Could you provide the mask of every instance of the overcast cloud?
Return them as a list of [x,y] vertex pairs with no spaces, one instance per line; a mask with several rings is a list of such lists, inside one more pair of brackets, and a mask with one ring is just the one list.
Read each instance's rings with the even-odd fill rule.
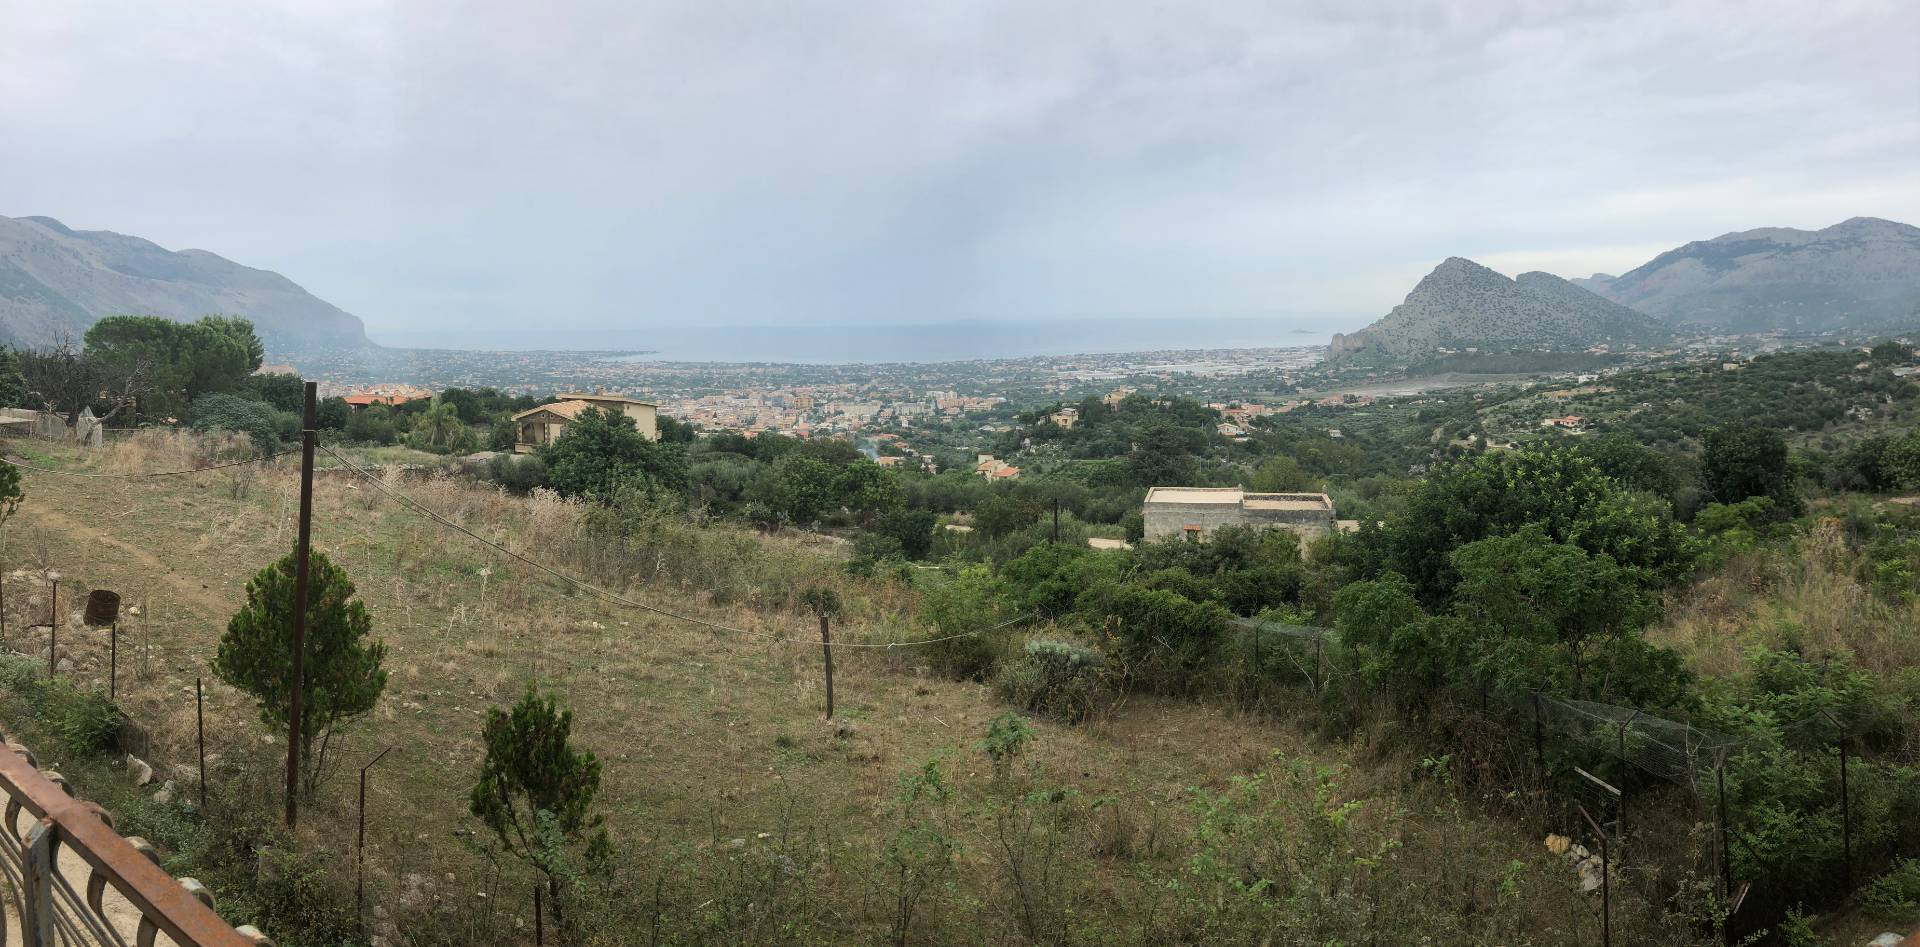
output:
[[1137,317],[1268,317],[1310,326],[1355,327],[1384,312],[1444,256],[1467,255],[1509,273],[1620,271],[1684,241],[1760,226],[1821,227],[1858,214],[1920,222],[1920,2],[1240,3],[1082,2],[449,3],[445,1],[10,3],[0,35],[0,215],[50,214],[77,228],[118,230],[276,270],[383,329],[891,323]]

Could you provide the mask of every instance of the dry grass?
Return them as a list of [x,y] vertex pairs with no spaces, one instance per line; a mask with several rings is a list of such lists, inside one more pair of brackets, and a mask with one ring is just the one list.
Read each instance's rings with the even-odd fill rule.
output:
[[1895,602],[1878,595],[1857,577],[1860,563],[1846,545],[1839,521],[1827,518],[1783,553],[1763,549],[1736,555],[1721,570],[1689,587],[1671,604],[1667,619],[1649,633],[1654,642],[1681,650],[1694,670],[1707,677],[1732,675],[1740,669],[1743,652],[1754,647],[1778,648],[1795,647],[1810,655],[1848,653],[1863,668],[1888,681],[1915,664],[1920,652],[1920,598]]
[[[368,485],[323,476],[316,491],[315,545],[347,567],[389,648],[390,685],[376,711],[345,737],[340,757],[350,768],[392,745],[369,790],[370,896],[415,932],[464,930],[447,941],[515,940],[511,920],[528,914],[517,901],[486,909],[483,934],[473,898],[495,882],[455,834],[474,828],[463,801],[478,766],[482,715],[536,681],[577,709],[576,738],[606,761],[602,800],[634,885],[613,908],[643,918],[645,891],[688,887],[673,916],[691,925],[720,908],[736,853],[796,842],[816,904],[807,922],[833,940],[870,940],[888,929],[872,866],[888,828],[882,813],[902,771],[943,755],[960,793],[951,824],[962,849],[951,887],[916,930],[917,942],[1017,942],[998,865],[985,759],[975,747],[998,706],[987,687],[926,676],[906,651],[842,651],[835,656],[841,728],[825,724],[816,628],[797,603],[801,590],[831,585],[850,606],[845,640],[887,641],[919,635],[912,590],[899,582],[856,579],[804,537],[691,528],[680,513],[663,513],[619,548],[589,546],[585,508],[547,493],[521,500],[444,474],[392,481],[425,504],[526,556],[586,575],[647,601],[775,638],[714,631],[608,605],[376,499]],[[1193,825],[1192,794],[1271,767],[1275,755],[1350,766],[1340,792],[1365,803],[1372,830],[1393,841],[1388,867],[1473,926],[1433,931],[1435,943],[1592,940],[1594,916],[1565,865],[1546,857],[1532,833],[1459,807],[1440,786],[1406,784],[1407,760],[1373,760],[1353,747],[1322,745],[1292,726],[1203,704],[1137,697],[1086,728],[1038,721],[1035,763],[1098,805],[1068,834],[1072,884],[1060,896],[1087,927],[1142,941],[1157,937],[1141,918],[1144,877],[1184,871]],[[139,667],[121,682],[131,714],[150,734],[155,765],[190,760],[194,677],[208,676],[209,750],[234,761],[260,758],[264,735],[247,700],[204,671],[249,576],[292,546],[294,474],[281,464],[238,495],[217,473],[137,482],[26,476],[27,502],[0,536],[0,565],[61,568],[73,584],[115,587],[143,610],[125,629]],[[308,807],[301,845],[346,852],[352,815],[350,780],[336,777]],[[189,437],[144,434],[90,462],[93,470],[160,470],[208,448]],[[69,635],[78,678],[98,679],[105,659],[102,635]],[[24,576],[8,583],[9,628],[42,604]],[[1516,873],[1519,895],[1502,894],[1501,872]],[[674,869],[692,858],[718,875]]]

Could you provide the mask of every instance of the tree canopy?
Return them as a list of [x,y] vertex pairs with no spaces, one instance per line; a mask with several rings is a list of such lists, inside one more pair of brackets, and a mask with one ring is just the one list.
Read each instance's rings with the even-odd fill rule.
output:
[[652,441],[638,431],[633,417],[589,407],[573,419],[558,438],[541,449],[540,457],[546,465],[549,484],[563,495],[608,501],[627,489],[658,490],[675,493],[687,488],[687,461],[681,446]]

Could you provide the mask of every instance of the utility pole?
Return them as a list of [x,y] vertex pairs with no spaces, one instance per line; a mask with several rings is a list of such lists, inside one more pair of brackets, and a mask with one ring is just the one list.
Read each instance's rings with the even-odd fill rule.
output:
[[317,435],[316,430],[317,382],[307,381],[304,385],[301,486],[296,559],[296,597],[293,626],[290,679],[291,687],[285,802],[285,823],[290,830],[296,827],[298,808],[298,782],[300,774],[300,745],[302,734],[304,675],[304,643],[308,613],[310,543],[312,512],[313,475]]

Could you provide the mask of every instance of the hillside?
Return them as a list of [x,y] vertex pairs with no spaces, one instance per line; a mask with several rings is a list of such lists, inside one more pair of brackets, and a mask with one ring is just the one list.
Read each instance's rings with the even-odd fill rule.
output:
[[[991,688],[929,672],[926,655],[909,648],[836,649],[837,717],[826,723],[815,624],[793,601],[808,586],[836,588],[846,607],[833,636],[854,645],[920,637],[918,593],[899,580],[851,577],[841,561],[789,533],[760,536],[660,519],[627,547],[595,546],[615,587],[644,565],[644,585],[627,593],[767,638],[714,630],[612,605],[563,588],[331,475],[317,483],[314,544],[351,571],[389,653],[390,683],[377,711],[349,733],[340,771],[302,813],[303,855],[283,872],[256,872],[254,850],[289,845],[272,831],[281,745],[265,741],[253,705],[206,670],[252,570],[288,551],[295,470],[281,466],[132,481],[27,473],[28,500],[0,537],[7,563],[31,562],[36,537],[56,534],[61,603],[84,601],[87,587],[121,589],[141,613],[121,626],[119,694],[149,734],[145,757],[162,773],[193,759],[194,679],[206,678],[211,819],[203,821],[122,782],[119,758],[61,760],[85,796],[109,803],[123,832],[146,836],[218,893],[222,907],[290,944],[358,944],[349,861],[357,770],[385,746],[398,747],[372,774],[367,796],[367,900],[374,943],[531,944],[526,873],[474,851],[466,801],[479,765],[484,710],[510,703],[534,680],[575,709],[574,740],[599,754],[617,859],[582,943],[1231,943],[1252,927],[1281,931],[1275,942],[1357,941],[1370,929],[1397,943],[1574,942],[1592,927],[1577,873],[1543,848],[1532,828],[1464,807],[1441,782],[1405,780],[1411,761],[1314,738],[1305,726],[1212,704],[1139,693],[1082,726],[1034,715],[1032,744],[1000,773],[980,741],[1005,704]],[[522,500],[448,477],[407,482],[411,495],[541,559],[584,571],[589,508],[548,497]],[[86,462],[65,448],[32,451],[38,466],[113,474],[180,468],[201,447],[157,430]],[[1299,844],[1296,888],[1220,912],[1239,872],[1190,873],[1198,858],[1259,866],[1257,846]],[[22,627],[47,607],[45,584],[25,568],[6,576],[11,648],[33,647]],[[77,681],[102,677],[108,659],[103,635],[63,631]],[[56,734],[37,728],[28,702],[0,700],[7,735],[51,748]],[[1645,931],[1658,914],[1615,893],[1616,930]],[[953,850],[903,869],[903,843],[930,837]],[[901,795],[932,767],[941,782],[933,799],[905,808]],[[1522,873],[1528,898],[1503,894],[1502,881]],[[1031,933],[1072,920],[1073,940]],[[1457,879],[1438,892],[1424,884],[1450,868]]]
[[1654,344],[1665,340],[1670,334],[1652,319],[1625,306],[1608,301],[1561,278],[1542,272],[1528,272],[1514,280],[1465,258],[1453,257],[1443,262],[1417,284],[1406,300],[1378,321],[1351,335],[1335,335],[1329,353],[1336,358],[1368,353],[1399,359],[1429,356],[1443,349],[1582,349],[1599,344],[1624,345]]
[[314,296],[282,275],[245,266],[203,250],[170,251],[144,239],[107,231],[76,231],[49,217],[0,218],[0,338],[15,344],[40,345],[64,333],[79,334],[100,317],[115,314],[157,315],[185,321],[215,312],[251,318],[264,341],[282,347],[339,347],[368,345],[360,319]]
[[1574,283],[1609,299],[1674,324],[1692,323],[1741,331],[1854,329],[1905,326],[1920,322],[1920,228],[1884,219],[1857,217],[1814,232],[1781,227],[1756,229],[1685,244],[1617,277],[1601,274]]

